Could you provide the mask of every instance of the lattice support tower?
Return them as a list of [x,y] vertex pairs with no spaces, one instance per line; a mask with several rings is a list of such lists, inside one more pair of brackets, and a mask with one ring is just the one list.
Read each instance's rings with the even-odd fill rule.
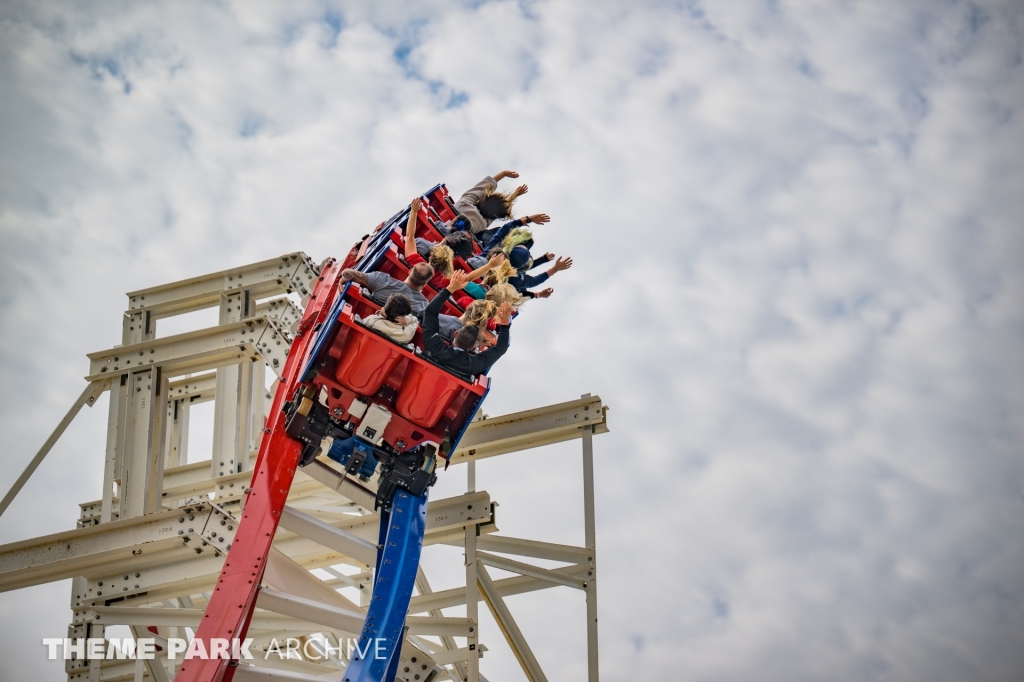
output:
[[[154,637],[159,650],[154,660],[92,659],[77,654],[65,662],[68,681],[173,680],[182,659],[167,657],[167,638],[186,637],[197,628],[233,537],[273,396],[266,375],[279,373],[320,269],[303,252],[130,293],[119,346],[88,355],[90,367],[85,388],[1,503],[2,515],[77,413],[109,392],[102,495],[82,504],[77,529],[0,546],[0,590],[5,591],[72,578],[70,639],[104,638],[111,625],[128,626],[134,637]],[[506,596],[561,586],[585,592],[588,682],[598,681],[597,570],[592,436],[607,432],[606,407],[598,397],[585,394],[579,399],[499,417],[478,414],[451,458],[451,467],[466,466],[466,493],[429,503],[424,544],[463,547],[465,586],[434,592],[422,567],[418,573],[396,680],[415,682],[445,679],[470,682],[486,681],[479,664],[486,647],[479,640],[479,602],[485,602],[529,681],[548,680],[505,600]],[[343,642],[359,633],[373,582],[378,516],[374,511],[374,483],[355,480],[323,456],[296,474],[272,549],[249,631],[255,656],[236,667],[233,680],[339,680],[347,662]],[[476,487],[476,461],[575,439],[582,441],[584,544],[576,547],[501,535],[494,516],[496,502]],[[258,655],[275,636],[329,642],[343,653],[315,661]],[[211,460],[188,462],[191,407],[214,400],[214,428]],[[158,320],[217,307],[218,326],[158,337]],[[351,587],[361,595],[357,604],[341,593]],[[513,577],[493,579],[489,568],[513,573]],[[559,563],[554,569],[534,565],[530,559]],[[462,617],[445,613],[463,607]]]

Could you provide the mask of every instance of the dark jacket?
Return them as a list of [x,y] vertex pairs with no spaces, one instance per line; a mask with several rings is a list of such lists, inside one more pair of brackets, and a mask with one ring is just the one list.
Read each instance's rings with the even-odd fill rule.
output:
[[446,343],[439,329],[439,315],[445,302],[451,295],[447,289],[443,289],[431,302],[424,311],[423,324],[423,342],[426,355],[440,366],[466,376],[475,376],[488,370],[506,351],[509,345],[509,325],[499,325],[497,341],[494,346],[480,353],[475,353],[454,349]]
[[528,291],[528,288],[536,287],[545,282],[549,277],[548,273],[544,272],[539,275],[531,275],[521,272],[506,281],[513,286],[520,295],[530,298],[535,298],[534,292]]

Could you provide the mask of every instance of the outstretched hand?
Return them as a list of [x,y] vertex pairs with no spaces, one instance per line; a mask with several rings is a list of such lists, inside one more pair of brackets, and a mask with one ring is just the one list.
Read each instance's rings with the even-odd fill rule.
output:
[[506,325],[509,323],[513,310],[511,306],[508,302],[503,302],[499,307],[496,313],[496,318],[499,325]]
[[422,204],[422,199],[419,195],[412,200],[410,204],[411,208],[411,212],[414,214],[418,213]]
[[553,292],[553,288],[548,288],[535,293],[535,298],[542,298],[547,299]]
[[492,175],[493,179],[497,182],[506,177],[513,178],[518,178],[520,173],[510,170],[502,170],[493,176]]
[[488,269],[492,269],[500,264],[506,258],[504,253],[500,252],[492,256],[489,260],[487,264]]
[[451,276],[449,285],[446,287],[449,292],[453,293],[463,288],[469,281],[469,274],[457,269]]
[[529,223],[544,224],[550,222],[550,217],[546,214],[541,213],[537,214],[532,214],[527,217]]
[[567,270],[572,267],[573,263],[571,257],[561,257],[556,260],[554,265],[552,267],[552,274],[563,270]]
[[513,198],[526,194],[529,190],[528,185],[526,184],[522,184],[515,189],[512,193]]

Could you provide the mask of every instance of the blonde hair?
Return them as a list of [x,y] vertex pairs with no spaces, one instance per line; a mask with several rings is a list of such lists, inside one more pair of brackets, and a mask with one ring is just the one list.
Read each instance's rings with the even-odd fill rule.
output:
[[482,329],[486,328],[488,321],[495,315],[498,305],[493,301],[484,299],[486,300],[475,300],[467,307],[462,317],[463,322],[468,325],[472,325]]
[[526,228],[520,227],[514,229],[503,239],[501,247],[506,256],[509,255],[513,248],[528,241],[532,240],[533,236],[531,231]]
[[482,348],[486,346],[493,346],[496,342],[496,336],[487,330],[481,329],[479,333],[477,345]]
[[453,265],[454,251],[448,246],[442,243],[434,246],[430,249],[428,256],[428,262],[433,267],[434,271],[441,274],[446,277],[450,277],[453,273]]
[[484,275],[483,282],[484,286],[492,287],[496,285],[504,283],[511,277],[517,275],[517,271],[507,259],[502,261],[495,267],[490,270]]
[[491,301],[497,306],[507,302],[514,310],[523,304],[527,300],[516,291],[515,287],[507,283],[502,283],[492,286],[486,295],[485,300]]

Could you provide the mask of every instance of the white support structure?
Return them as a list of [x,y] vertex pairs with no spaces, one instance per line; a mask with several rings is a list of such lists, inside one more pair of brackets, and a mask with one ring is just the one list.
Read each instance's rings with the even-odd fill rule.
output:
[[[283,369],[297,321],[319,270],[302,252],[270,260],[131,293],[121,325],[122,345],[89,355],[88,384],[0,504],[2,514],[79,411],[109,391],[102,489],[97,499],[82,503],[76,529],[0,546],[0,592],[72,578],[70,638],[103,638],[110,626],[128,626],[134,637],[154,637],[160,645],[197,627],[232,541],[273,393],[266,375]],[[479,639],[480,600],[485,602],[529,680],[546,680],[542,667],[504,600],[512,595],[563,586],[585,592],[589,682],[598,681],[597,594],[592,437],[608,431],[602,399],[588,394],[576,400],[491,419],[479,413],[452,456],[451,466],[467,464],[467,493],[429,503],[424,546],[451,545],[463,547],[465,586],[435,592],[422,568],[417,578],[397,680],[427,682],[436,679],[481,682],[480,660],[487,648]],[[355,480],[323,457],[297,472],[274,542],[249,631],[256,659],[239,664],[234,680],[305,680],[339,678],[352,651],[342,646],[359,632],[372,589],[379,518],[374,511],[375,482]],[[477,461],[576,438],[582,440],[584,507],[583,546],[571,546],[500,535],[494,517],[495,501],[477,486]],[[152,661],[70,659],[65,664],[69,681],[172,680],[182,659],[170,660],[165,652]],[[188,461],[192,405],[214,401],[214,428],[210,460]],[[218,326],[165,337],[156,335],[157,320],[216,306]],[[331,644],[339,653],[318,659],[263,657],[269,645],[288,637]],[[486,566],[512,573],[513,577],[492,580]],[[530,558],[563,564],[554,568],[532,565]]]

